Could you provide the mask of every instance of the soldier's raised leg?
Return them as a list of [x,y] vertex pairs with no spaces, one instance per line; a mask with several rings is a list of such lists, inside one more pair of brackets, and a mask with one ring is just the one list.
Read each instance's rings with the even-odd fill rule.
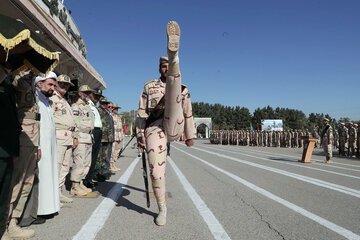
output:
[[168,68],[168,72],[166,80],[165,99],[164,126],[168,142],[176,140],[183,134],[184,130],[184,116],[182,106],[182,94],[181,77],[180,73],[178,52],[179,48],[180,34],[180,27],[176,22],[172,21],[167,24],[167,32],[168,44],[167,48],[169,64]]

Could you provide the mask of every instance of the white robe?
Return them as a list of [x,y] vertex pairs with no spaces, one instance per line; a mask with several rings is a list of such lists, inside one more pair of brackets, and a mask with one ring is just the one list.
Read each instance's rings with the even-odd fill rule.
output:
[[39,111],[41,115],[40,124],[40,138],[41,158],[38,164],[39,170],[39,188],[38,211],[37,215],[46,215],[55,213],[60,210],[59,187],[56,141],[55,125],[53,116],[53,112],[49,103],[49,99],[46,97],[37,89],[39,96]]

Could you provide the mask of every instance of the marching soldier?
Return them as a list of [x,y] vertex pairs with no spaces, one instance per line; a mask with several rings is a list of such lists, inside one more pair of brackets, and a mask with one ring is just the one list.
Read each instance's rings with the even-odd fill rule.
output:
[[193,145],[193,139],[196,135],[196,130],[194,125],[190,95],[188,89],[183,85],[181,85],[181,76],[179,66],[178,52],[180,36],[180,28],[176,22],[169,22],[167,26],[168,42],[168,58],[162,56],[160,59],[159,71],[161,74],[161,78],[151,80],[145,83],[144,88],[141,94],[137,118],[137,131],[138,143],[141,147],[146,146],[149,162],[152,185],[159,209],[159,214],[155,221],[157,225],[161,226],[166,224],[165,184],[166,148],[167,142],[178,139],[185,132],[185,144],[189,147]]
[[325,126],[321,134],[321,139],[323,148],[326,156],[326,161],[325,159],[324,163],[331,163],[332,153],[332,138],[333,140],[332,128],[329,124],[329,119],[325,118],[324,121]]
[[60,203],[69,203],[73,202],[73,199],[65,196],[62,193],[62,189],[65,183],[65,179],[70,170],[72,159],[72,154],[73,150],[78,146],[78,132],[76,128],[75,123],[73,116],[73,112],[69,104],[65,98],[65,94],[66,94],[70,86],[75,86],[71,83],[70,76],[64,75],[58,76],[57,86],[52,97],[50,97],[52,104],[51,106],[54,113],[54,119],[56,131],[57,153],[58,166],[59,174],[59,185]]
[[114,142],[113,142],[111,158],[110,163],[110,170],[111,172],[115,172],[120,171],[120,168],[116,167],[116,162],[118,158],[119,153],[121,149],[121,143],[123,139],[123,130],[121,118],[118,114],[118,109],[120,108],[118,104],[113,104],[113,109],[112,113],[114,124]]
[[73,153],[74,163],[71,174],[72,187],[70,193],[70,194],[80,196],[84,196],[93,191],[91,188],[87,188],[83,183],[83,179],[84,180],[89,170],[91,164],[92,146],[92,132],[94,128],[94,114],[91,109],[88,103],[89,96],[92,92],[92,89],[87,85],[82,85],[78,91],[79,99],[70,107],[72,108],[76,126],[79,132],[78,135],[78,145],[75,149]]

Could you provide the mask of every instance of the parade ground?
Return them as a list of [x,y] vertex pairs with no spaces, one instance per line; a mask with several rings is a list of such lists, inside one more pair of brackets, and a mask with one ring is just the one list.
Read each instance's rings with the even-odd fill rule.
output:
[[[211,145],[208,140],[196,140],[194,147],[188,149],[183,142],[171,143],[171,153],[167,160],[166,185],[168,214],[166,226],[160,227],[155,225],[154,220],[158,212],[157,205],[150,186],[150,208],[146,207],[141,157],[138,157],[138,148],[131,148],[133,141],[117,161],[121,170],[108,181],[98,184],[97,190],[100,194],[94,198],[75,198],[72,204],[64,204],[57,217],[47,220],[46,224],[30,226],[36,231],[35,239],[184,239],[325,239],[360,239],[360,227],[359,223],[360,209],[360,163],[359,159],[338,158],[336,153],[332,164],[321,163],[325,159],[322,149],[315,149],[312,158],[312,163],[300,163],[302,149],[273,148]],[[125,138],[126,143],[130,138]]]

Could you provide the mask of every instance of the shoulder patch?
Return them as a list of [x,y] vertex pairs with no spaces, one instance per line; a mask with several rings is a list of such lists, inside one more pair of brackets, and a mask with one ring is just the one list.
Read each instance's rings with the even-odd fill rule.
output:
[[156,82],[158,79],[153,79],[144,83],[144,86],[148,85],[148,84]]
[[79,115],[79,111],[75,110],[73,110],[73,115],[79,116],[77,115]]

